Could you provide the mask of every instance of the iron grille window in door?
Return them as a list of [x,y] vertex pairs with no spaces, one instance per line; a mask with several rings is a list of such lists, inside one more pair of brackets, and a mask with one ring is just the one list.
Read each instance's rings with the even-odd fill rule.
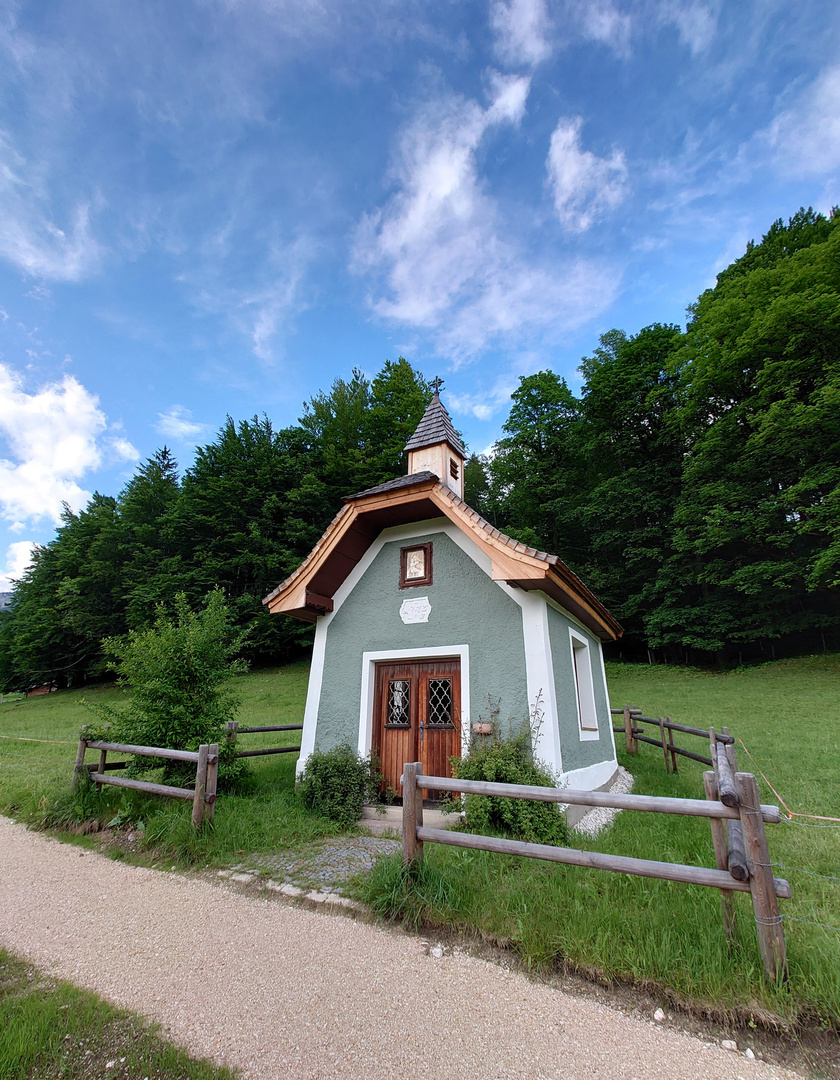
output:
[[389,682],[386,727],[410,728],[410,680],[393,680]]
[[453,726],[453,707],[452,680],[448,678],[441,679],[430,679],[428,683],[427,726],[434,727]]

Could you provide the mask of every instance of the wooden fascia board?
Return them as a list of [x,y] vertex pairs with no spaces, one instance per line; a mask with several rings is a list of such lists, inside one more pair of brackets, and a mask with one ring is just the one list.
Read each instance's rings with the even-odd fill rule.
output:
[[334,522],[334,527],[331,533],[323,538],[322,546],[288,586],[267,602],[270,614],[281,613],[292,614],[294,609],[306,609],[306,594],[312,580],[328,559],[336,546],[353,525],[358,515],[356,504],[346,504],[341,518]]
[[491,576],[493,580],[504,581],[513,579],[540,580],[544,579],[549,567],[548,563],[499,542],[474,522],[470,516],[434,489],[431,494],[432,500],[448,518],[471,538],[491,561]]
[[491,560],[491,579],[510,583],[527,590],[541,589],[563,606],[569,606],[599,636],[613,641],[622,635],[622,628],[597,601],[570,573],[564,574],[565,567],[549,562],[500,542],[473,521],[469,515],[435,491],[432,495],[433,500],[451,520],[467,532]]
[[427,499],[431,496],[434,500],[434,490],[438,485],[438,480],[430,480],[407,489],[403,488],[353,501],[350,505],[361,515],[378,510],[385,509],[394,504],[402,505]]

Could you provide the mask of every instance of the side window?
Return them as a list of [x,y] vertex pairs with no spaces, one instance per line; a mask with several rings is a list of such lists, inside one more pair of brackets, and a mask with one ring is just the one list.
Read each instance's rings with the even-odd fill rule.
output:
[[572,661],[575,683],[579,725],[582,732],[598,732],[598,723],[595,702],[590,649],[588,640],[570,630]]

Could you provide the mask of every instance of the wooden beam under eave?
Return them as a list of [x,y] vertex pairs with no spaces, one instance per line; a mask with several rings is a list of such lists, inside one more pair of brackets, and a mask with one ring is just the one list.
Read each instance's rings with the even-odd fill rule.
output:
[[306,606],[308,610],[312,610],[317,614],[322,614],[334,611],[334,603],[332,597],[328,596],[324,596],[311,591],[306,591]]

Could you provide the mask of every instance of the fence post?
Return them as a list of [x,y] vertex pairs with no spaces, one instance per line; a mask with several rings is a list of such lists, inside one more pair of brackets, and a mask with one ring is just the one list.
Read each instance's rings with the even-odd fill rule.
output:
[[205,819],[212,823],[214,818],[214,813],[217,790],[219,762],[219,744],[210,744],[208,753],[206,779],[206,789],[204,798],[205,808]]
[[226,723],[225,734],[226,742],[235,746],[237,735],[238,721],[233,720]]
[[[98,772],[103,775],[106,773],[107,750],[103,749],[100,752]],[[102,783],[97,782],[96,786],[98,791],[102,791]]]
[[87,747],[87,742],[84,737],[80,737],[74,767],[73,786],[74,790],[78,788],[82,779],[86,772],[85,765],[85,755]]
[[410,866],[423,860],[423,842],[417,839],[416,831],[418,826],[422,826],[423,820],[422,789],[418,788],[416,779],[418,774],[422,774],[422,761],[404,764],[403,779],[402,861],[404,866]]
[[666,730],[664,726],[664,718],[660,716],[659,721],[660,734],[661,738],[661,743],[664,755],[666,773],[670,774],[671,771],[669,753],[666,738]]
[[[668,736],[671,760],[672,768],[672,773],[678,773],[677,756],[675,748],[674,733],[672,728],[668,728]],[[670,724],[670,717],[666,717],[666,719]]]
[[[721,870],[728,870],[727,836],[722,819],[709,818],[717,868]],[[726,938],[730,945],[735,941],[737,934],[737,918],[733,891],[720,889],[724,929]],[[703,774],[704,786],[707,799],[711,801],[718,801],[718,789],[714,771],[708,771]]]
[[626,747],[628,755],[635,753],[636,749],[636,742],[633,735],[632,722],[630,707],[626,705],[623,707]]
[[193,802],[192,823],[194,827],[200,828],[204,819],[205,799],[207,776],[207,767],[209,748],[208,744],[203,744],[199,747],[196,771],[195,793]]
[[767,976],[777,981],[783,973],[786,960],[785,942],[780,911],[776,894],[764,824],[761,814],[758,788],[755,778],[751,773],[735,773],[734,780],[740,803],[740,816],[746,857],[750,875],[750,888],[761,954]]

